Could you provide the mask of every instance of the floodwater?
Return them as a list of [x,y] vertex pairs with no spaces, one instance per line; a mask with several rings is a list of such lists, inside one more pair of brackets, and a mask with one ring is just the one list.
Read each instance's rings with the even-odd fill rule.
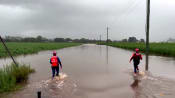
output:
[[[124,49],[115,48],[107,46],[102,46],[91,44],[86,44],[80,46],[62,49],[57,51],[58,56],[60,57],[63,65],[63,69],[61,71],[61,80],[58,77],[52,80],[51,77],[51,70],[49,62],[49,59],[52,55],[52,51],[43,51],[36,54],[16,57],[16,60],[23,63],[30,64],[32,68],[35,68],[36,72],[30,75],[28,84],[22,89],[3,97],[8,98],[37,98],[37,92],[41,90],[41,98],[102,98],[174,98],[175,94],[175,58],[156,56],[149,56],[149,72],[144,72],[145,62],[145,55],[139,66],[141,71],[139,75],[135,76],[133,74],[133,68],[132,63],[129,63],[130,56],[132,55],[132,51],[122,50]],[[0,67],[11,62],[9,58],[5,59],[0,59]]]

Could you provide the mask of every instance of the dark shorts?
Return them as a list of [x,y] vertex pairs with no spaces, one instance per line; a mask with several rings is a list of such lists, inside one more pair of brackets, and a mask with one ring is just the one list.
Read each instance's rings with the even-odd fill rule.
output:
[[136,74],[137,70],[139,70],[138,66],[140,62],[134,62],[134,71]]
[[55,72],[56,72],[56,76],[58,76],[59,74],[59,67],[58,66],[56,67],[51,67],[52,69],[52,77],[54,77],[55,76]]

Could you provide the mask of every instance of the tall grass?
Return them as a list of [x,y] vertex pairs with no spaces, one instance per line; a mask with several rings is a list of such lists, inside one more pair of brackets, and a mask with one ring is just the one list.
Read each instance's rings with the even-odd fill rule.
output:
[[[150,43],[150,51],[148,51],[152,54],[167,56],[170,56],[175,57],[175,43]],[[119,43],[109,43],[108,45],[110,46],[122,48],[126,49],[133,50],[136,48],[139,48],[141,52],[145,52],[145,43],[127,43],[121,42]]]
[[34,69],[30,68],[30,66],[28,65],[22,64],[24,65],[17,64],[19,65],[18,68],[15,64],[11,63],[13,64],[8,65],[3,68],[0,69],[0,92],[6,92],[15,90],[18,86],[18,84],[26,82],[30,73],[34,72]]
[[[50,50],[59,49],[67,47],[76,46],[81,44],[79,43],[30,43],[18,42],[20,43],[13,42],[10,42],[6,43],[8,47],[12,54],[13,55],[27,54],[36,53],[42,50]],[[9,56],[8,55],[1,42],[0,44],[0,58],[3,57]]]

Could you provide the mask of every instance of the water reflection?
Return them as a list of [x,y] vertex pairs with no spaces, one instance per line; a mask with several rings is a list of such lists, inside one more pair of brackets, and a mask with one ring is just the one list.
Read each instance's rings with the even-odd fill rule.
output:
[[145,63],[146,61],[145,69],[147,72],[148,70],[149,66],[148,68],[149,64],[149,55],[150,54],[146,53],[146,57],[145,61],[146,59]]
[[109,70],[108,66],[109,62],[109,53],[108,46],[106,46],[106,73],[109,73],[108,68]]
[[102,46],[101,45],[99,46],[100,50],[99,48],[100,54],[101,57],[102,55]]
[[106,59],[107,63],[106,61],[107,65],[109,62],[109,53],[108,46],[106,46]]
[[130,85],[132,89],[134,92],[134,98],[139,98],[140,94],[139,91],[138,87],[139,89],[139,83],[142,81],[140,80],[135,77],[132,78],[134,78],[134,82]]

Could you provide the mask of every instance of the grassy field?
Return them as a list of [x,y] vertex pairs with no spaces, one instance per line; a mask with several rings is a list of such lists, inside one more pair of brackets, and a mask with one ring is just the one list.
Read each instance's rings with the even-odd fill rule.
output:
[[31,66],[28,65],[26,65],[22,64],[24,65],[17,64],[19,65],[18,67],[14,64],[13,63],[10,65],[8,65],[1,69],[0,70],[0,93],[6,92],[13,91],[22,87],[21,84],[22,83],[28,82],[27,81],[28,77],[30,73],[34,72],[35,70],[29,67]]
[[[6,43],[7,47],[8,47],[12,54],[12,55],[17,56],[15,55],[26,54],[36,53],[42,50],[50,50],[59,49],[67,47],[76,46],[81,44],[79,43],[22,43],[8,42],[10,43]],[[1,42],[0,45],[0,58],[5,57],[9,56],[8,55],[3,46]]]
[[[152,54],[166,56],[170,56],[175,57],[175,43],[150,43],[150,53]],[[141,52],[145,52],[145,44],[143,43],[126,43],[120,42],[122,43],[109,43],[108,45],[110,46],[122,48],[126,49],[133,50],[136,48],[139,48]]]

